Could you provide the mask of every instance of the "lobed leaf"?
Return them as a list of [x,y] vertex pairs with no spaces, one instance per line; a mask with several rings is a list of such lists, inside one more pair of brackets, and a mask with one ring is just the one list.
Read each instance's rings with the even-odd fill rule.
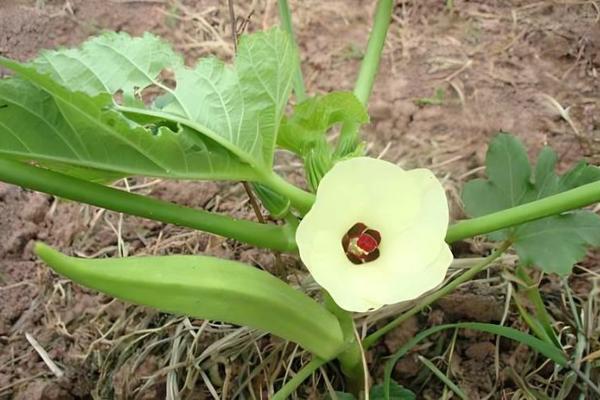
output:
[[106,32],[99,36],[84,42],[80,48],[52,50],[43,51],[31,64],[37,71],[49,74],[53,80],[71,91],[81,91],[93,96],[102,93],[114,94],[121,90],[126,97],[134,98],[135,92],[152,85],[162,85],[159,81],[159,75],[164,69],[182,65],[183,63],[181,56],[175,53],[168,44],[150,33],[146,33],[140,37],[132,37],[124,32]]
[[535,221],[523,225],[517,228],[514,234],[515,247],[521,261],[526,265],[535,265],[541,268],[546,272],[566,275],[570,273],[573,265],[583,259],[587,253],[586,246],[600,246],[600,216],[592,212],[586,211],[576,211]]
[[57,272],[80,284],[127,301],[156,308],[162,311],[205,319],[218,320],[264,330],[301,345],[318,356],[328,359],[335,357],[344,346],[342,331],[336,318],[315,301],[266,272],[238,262],[203,256],[132,257],[119,259],[83,259],[66,256],[39,242],[35,248],[36,253]]
[[202,59],[194,69],[180,67],[175,69],[177,84],[170,101],[162,108],[163,116],[174,115],[199,125],[196,131],[220,143],[246,162],[258,169],[266,170],[272,167],[274,149],[281,119],[290,94],[294,69],[295,51],[286,34],[278,30],[272,30],[241,37],[237,56],[233,68],[214,58]]
[[251,179],[255,174],[248,166],[240,162],[228,151],[212,141],[198,136],[189,128],[174,126],[175,131],[165,125],[143,126],[128,119],[114,109],[111,96],[107,93],[91,96],[84,93],[70,91],[34,69],[6,59],[0,59],[0,64],[12,69],[29,81],[17,78],[0,80],[0,117],[0,156],[37,161],[49,167],[67,172],[77,169],[74,174],[91,179],[132,175],[138,175],[193,179]]
[[[20,77],[0,80],[0,155],[39,162],[48,167],[91,180],[113,179],[120,176],[139,175],[192,179],[259,180],[258,176],[270,173],[277,131],[290,92],[294,58],[294,50],[284,32],[273,30],[243,37],[240,42],[239,53],[233,68],[213,58],[201,60],[195,69],[186,68],[167,44],[150,34],[135,39],[126,34],[108,33],[86,42],[78,49],[65,49],[43,53],[28,66],[0,57],[0,64],[15,71]],[[148,86],[155,86],[167,93],[156,102],[162,109],[144,109],[135,95]],[[158,77],[164,68],[172,68],[178,81],[175,90],[165,86]],[[117,105],[112,98],[116,92],[122,92],[129,107]]]
[[[562,176],[558,176],[555,171],[558,156],[551,148],[545,147],[539,153],[533,176],[525,148],[518,139],[508,134],[498,134],[490,144],[486,159],[486,171],[489,179],[476,179],[467,183],[463,191],[463,199],[465,210],[470,216],[477,217],[550,196],[600,179],[600,168],[580,162]],[[488,236],[493,240],[503,240],[509,238],[513,241],[518,254],[525,265],[534,265],[546,272],[553,272],[563,275],[570,273],[573,265],[585,257],[587,246],[600,246],[600,216],[590,212],[578,211],[550,217],[520,225],[511,229],[494,232]]]

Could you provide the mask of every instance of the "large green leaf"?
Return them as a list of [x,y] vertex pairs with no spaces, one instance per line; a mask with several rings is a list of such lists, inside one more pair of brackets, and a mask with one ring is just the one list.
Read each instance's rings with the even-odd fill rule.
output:
[[336,317],[309,297],[266,272],[238,262],[203,256],[132,257],[119,259],[83,259],[66,256],[39,242],[35,249],[37,254],[57,272],[80,284],[133,303],[150,306],[168,312],[206,319],[217,320],[257,328],[298,343],[318,356],[327,359],[335,357],[344,346],[342,331]]
[[[466,184],[463,193],[463,200],[466,212],[474,218],[553,195],[600,179],[600,168],[580,162],[562,176],[558,176],[555,171],[557,156],[553,150],[547,147],[541,150],[532,176],[532,169],[529,163],[526,150],[519,140],[509,134],[500,134],[491,141],[486,160],[486,171],[489,179],[476,179]],[[490,239],[499,240],[510,238],[513,242],[523,264],[536,266],[547,272],[553,272],[564,275],[570,273],[573,265],[585,257],[587,246],[600,246],[600,216],[588,211],[576,211],[531,222],[509,229],[490,234]]]
[[165,87],[159,80],[160,73],[166,68],[182,65],[181,56],[175,53],[168,44],[150,33],[146,33],[142,36],[133,38],[126,33],[108,32],[87,41],[79,48],[44,51],[31,63],[38,71],[48,73],[58,83],[73,91],[82,91],[93,96],[102,93],[114,94],[120,90],[128,97],[133,97],[134,92],[152,85]]
[[295,56],[294,49],[284,32],[277,30],[272,30],[241,37],[233,69],[215,58],[202,59],[194,69],[182,68],[175,69],[177,84],[169,103],[162,108],[163,114],[153,114],[167,118],[170,114],[184,119],[178,121],[191,127],[221,144],[246,162],[258,169],[266,170],[271,168],[273,160],[273,153],[280,122],[291,90]]
[[[1,57],[0,64],[13,70],[40,90],[30,87],[20,93],[11,89],[21,84],[13,78],[3,82],[0,88],[0,106],[5,110],[0,117],[0,154],[39,161],[52,168],[70,172],[76,167],[80,169],[75,175],[93,177],[97,175],[148,175],[181,178],[251,180],[270,173],[276,136],[285,105],[289,96],[295,56],[286,34],[276,29],[242,37],[234,68],[214,58],[200,60],[195,69],[186,68],[169,46],[150,34],[137,38],[115,33],[105,34],[87,42],[78,49],[65,49],[43,53],[29,65],[22,65]],[[158,87],[164,94],[152,109],[145,109],[134,94],[149,86]],[[173,69],[177,81],[175,90],[168,87],[160,80],[160,72],[166,68]],[[121,91],[126,100],[124,105],[117,105],[111,97]],[[23,121],[25,114],[35,120]],[[91,175],[87,168],[95,168]]]
[[175,131],[166,126],[142,126],[128,119],[113,109],[112,97],[107,92],[93,97],[82,92],[72,92],[52,80],[49,76],[39,73],[33,68],[5,59],[0,59],[0,64],[12,69],[29,82],[18,78],[0,80],[0,155],[22,159],[38,161],[50,167],[63,170],[65,165],[107,171],[108,175],[139,175],[194,179],[252,179],[254,172],[224,148],[211,140],[200,136],[190,129],[174,127]]

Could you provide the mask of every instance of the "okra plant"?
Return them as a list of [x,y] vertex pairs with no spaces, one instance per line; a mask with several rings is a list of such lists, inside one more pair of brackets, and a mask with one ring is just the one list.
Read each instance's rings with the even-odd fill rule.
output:
[[[564,276],[585,256],[588,246],[600,246],[600,217],[591,211],[575,210],[600,201],[600,169],[581,161],[560,177],[555,171],[557,156],[551,148],[542,149],[533,168],[521,141],[506,133],[499,133],[490,144],[486,161],[486,178],[467,182],[462,196],[466,213],[473,218],[449,224],[448,202],[441,182],[427,169],[404,170],[392,163],[368,157],[359,135],[361,125],[368,123],[367,102],[374,81],[391,14],[392,1],[380,0],[377,6],[374,24],[354,92],[336,92],[306,97],[286,2],[280,1],[285,27],[241,36],[233,66],[214,58],[201,59],[190,67],[165,42],[149,33],[137,38],[123,33],[105,33],[91,39],[78,48],[45,51],[26,64],[0,57],[0,65],[14,73],[0,81],[0,179],[6,182],[112,210],[188,227],[280,252],[297,253],[323,291],[317,300],[262,270],[237,262],[202,255],[89,259],[73,258],[38,242],[34,250],[52,269],[80,284],[131,302],[154,307],[162,311],[256,327],[298,344],[315,355],[313,359],[274,396],[283,399],[320,365],[338,359],[350,391],[369,393],[362,353],[395,326],[480,272],[513,245],[522,268],[532,267]],[[110,187],[115,180],[136,176],[186,180],[218,180],[247,182],[271,217],[271,223],[253,222],[184,207]],[[486,233],[491,241],[502,242],[491,256],[440,288],[453,259],[449,243]],[[417,299],[415,306],[363,339],[354,328],[352,312],[370,312],[388,304]],[[499,334],[522,339],[563,368],[574,368],[554,336],[535,337],[506,328],[499,331],[479,326]],[[273,170],[274,150],[287,150],[303,160],[308,186],[306,190],[293,185]],[[375,391],[389,399],[390,382]],[[341,132],[334,141],[328,133],[337,124]],[[293,89],[293,112],[285,114]]]

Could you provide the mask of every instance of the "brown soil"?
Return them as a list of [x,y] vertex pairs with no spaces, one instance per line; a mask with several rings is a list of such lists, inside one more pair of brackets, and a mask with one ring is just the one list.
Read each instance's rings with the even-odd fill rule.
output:
[[[501,129],[521,136],[534,154],[546,143],[560,150],[562,167],[583,156],[600,163],[600,28],[597,3],[589,2],[455,0],[452,12],[439,0],[399,0],[370,106],[371,123],[365,130],[369,153],[406,166],[430,167],[445,181],[452,204],[453,218],[463,218],[459,197],[462,182],[480,173],[488,140]],[[39,239],[70,253],[88,256],[146,254],[201,253],[242,260],[275,272],[282,272],[275,256],[228,240],[64,201],[0,183],[0,399],[77,399],[81,398],[160,399],[166,396],[167,367],[179,330],[198,330],[203,321],[189,321],[128,305],[80,287],[54,275],[31,254],[32,242]],[[141,33],[149,30],[166,38],[191,61],[205,54],[232,56],[226,1],[176,1],[0,0],[0,55],[25,60],[34,56],[40,49],[77,44],[104,29]],[[291,1],[308,90],[312,93],[352,89],[367,36],[375,1],[356,0],[322,1]],[[448,369],[453,380],[474,400],[493,392],[492,399],[510,398],[519,388],[518,378],[535,369],[531,352],[508,341],[499,341],[501,371],[497,377],[494,363],[498,342],[491,336],[462,330],[454,340],[450,332],[424,343],[397,365],[395,378],[415,391],[419,398],[440,398],[444,386],[417,360],[417,353],[433,358],[453,343],[455,349]],[[369,354],[374,378],[380,380],[385,357],[426,326],[455,320],[499,321],[508,316],[506,324],[522,328],[513,308],[505,312],[506,285],[497,271],[497,280],[475,282],[440,301],[434,309],[408,321]],[[209,390],[225,391],[222,376],[229,380],[229,398],[248,398],[249,390],[268,398],[268,384],[275,367],[253,375],[249,369],[274,362],[263,360],[274,347],[289,356],[279,341],[252,338],[258,343],[250,349],[235,347],[202,364],[207,372],[181,394],[188,399],[212,398]],[[138,191],[183,204],[253,219],[240,184],[156,182]],[[237,5],[239,18],[250,16],[248,30],[255,30],[277,23],[275,0],[261,0]],[[180,344],[198,356],[213,342],[232,332],[233,328],[209,326],[198,344],[187,337]],[[25,333],[32,335],[65,374],[55,377],[25,338]],[[543,287],[546,298],[560,309],[561,288],[550,278]],[[548,94],[570,111],[573,126],[564,121],[541,94]],[[573,277],[574,293],[585,298],[591,287],[587,274]],[[462,254],[485,254],[486,244],[470,240],[455,250]],[[321,380],[302,387],[300,398],[320,398]],[[283,258],[287,276],[302,271],[293,257]],[[445,92],[441,105],[425,104],[438,88]],[[599,272],[598,257],[590,257],[585,266]],[[178,368],[180,380],[195,369]]]

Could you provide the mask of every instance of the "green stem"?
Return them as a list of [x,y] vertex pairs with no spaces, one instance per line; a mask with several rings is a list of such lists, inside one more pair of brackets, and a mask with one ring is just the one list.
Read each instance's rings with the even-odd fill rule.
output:
[[[373,85],[378,72],[381,56],[390,22],[393,8],[393,0],[379,0],[377,6],[373,22],[373,27],[370,34],[365,55],[362,61],[354,90],[354,94],[361,103],[366,106],[369,98],[372,92]],[[349,122],[343,124],[336,153],[341,156],[353,150],[359,143],[358,133],[360,125],[354,122]]]
[[242,161],[248,164],[258,176],[253,180],[249,178],[249,181],[261,183],[270,188],[289,198],[291,203],[303,213],[307,212],[314,202],[314,195],[304,191],[286,181],[270,169],[267,169],[259,164],[247,153],[231,143],[228,142],[214,132],[197,122],[158,110],[152,110],[133,107],[117,106],[118,110],[128,115],[153,119],[163,119],[175,122],[186,126],[196,131],[204,134],[211,139],[215,141],[238,157]]
[[286,225],[282,226],[255,223],[250,221],[240,220],[200,210],[188,208],[152,198],[131,193],[69,176],[20,162],[0,158],[0,180],[17,185],[76,201],[90,204],[100,207],[137,216],[196,229],[227,237],[258,246],[286,252],[295,251],[296,247],[293,230]]
[[297,372],[295,376],[282,387],[272,398],[272,400],[285,400],[295,391],[297,387],[301,384],[319,368],[323,365],[329,361],[321,358],[315,357],[310,362]]
[[362,358],[362,350],[360,344],[357,339],[353,317],[351,313],[341,308],[325,290],[322,290],[323,298],[326,309],[336,316],[341,327],[347,347],[337,357],[340,363],[341,369],[346,378],[347,386],[347,390],[358,398],[361,392],[365,387],[365,373]]
[[[528,274],[527,270],[523,264],[519,263],[516,269],[516,276],[521,280],[524,285],[518,284],[518,287],[521,288],[529,300],[534,306],[536,312],[535,315],[539,321],[548,340],[557,347],[562,346],[554,331],[551,318],[545,306],[540,292],[537,285]],[[541,337],[539,338],[543,339],[545,338]]]
[[494,261],[505,251],[510,247],[510,242],[505,242],[495,252],[480,263],[476,264],[460,276],[445,286],[420,300],[417,305],[365,338],[363,341],[363,346],[365,349],[369,348],[377,342],[382,337],[390,331],[404,322],[431,304],[455,290],[459,286],[475,277],[480,272],[489,266]]
[[[348,345],[347,349],[338,355],[338,357],[343,372],[349,380],[349,386],[359,392],[364,386],[364,374],[362,362],[362,355],[360,347],[356,341],[354,333],[354,323],[351,313],[344,310],[339,307],[324,289],[323,292],[324,303],[327,309],[337,317],[344,335],[344,339]],[[306,365],[289,381],[275,394],[272,400],[284,400],[289,396],[309,377],[320,367],[330,361],[326,359],[315,357]]]
[[449,227],[446,237],[446,242],[450,243],[470,237],[495,231],[538,219],[562,213],[571,210],[587,206],[600,201],[600,180],[558,194],[508,209],[480,217],[459,222]]
[[307,192],[288,182],[283,178],[274,172],[271,172],[270,174],[262,178],[260,182],[271,189],[288,198],[293,206],[303,214],[306,214],[312,206],[315,200],[315,195],[311,193]]
[[361,102],[366,105],[371,94],[375,78],[378,72],[381,56],[390,22],[393,8],[393,0],[379,0],[377,4],[372,30],[370,34],[366,52],[362,62],[356,84],[355,85],[354,93]]
[[292,23],[290,8],[287,0],[278,0],[279,9],[279,13],[282,25],[284,29],[288,34],[293,43],[293,44],[297,51],[297,65],[293,83],[295,96],[298,103],[299,103],[306,99],[306,95],[300,60],[299,50],[295,36]]

